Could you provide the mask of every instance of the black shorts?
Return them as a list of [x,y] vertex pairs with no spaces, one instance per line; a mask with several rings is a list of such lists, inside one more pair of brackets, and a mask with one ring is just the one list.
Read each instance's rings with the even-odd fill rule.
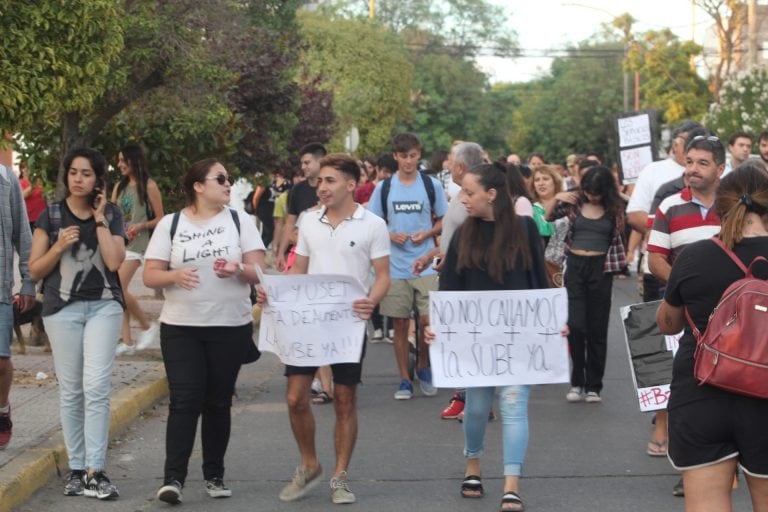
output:
[[[365,356],[367,341],[367,337],[364,336],[360,362],[356,363],[340,363],[330,365],[333,375],[333,382],[340,385],[353,386],[361,383],[362,367],[362,363]],[[284,376],[299,375],[314,375],[319,367],[285,365]]]
[[732,397],[697,400],[668,410],[669,448],[669,459],[677,470],[693,469],[714,464],[735,457],[744,472],[755,477],[768,478],[768,400],[756,399],[738,395]]

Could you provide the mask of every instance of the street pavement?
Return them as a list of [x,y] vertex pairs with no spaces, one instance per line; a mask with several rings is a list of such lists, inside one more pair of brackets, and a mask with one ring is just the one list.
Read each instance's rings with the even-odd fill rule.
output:
[[[565,402],[568,384],[536,386],[530,400],[530,441],[520,490],[528,511],[556,512],[605,511],[683,511],[684,499],[672,497],[671,490],[679,477],[665,458],[651,458],[644,453],[651,430],[651,415],[640,413],[634,395],[617,307],[637,302],[636,279],[615,282],[603,403],[593,404]],[[373,511],[498,511],[502,491],[500,422],[490,423],[486,436],[487,451],[483,459],[485,498],[473,500],[459,497],[463,468],[461,424],[453,420],[440,420],[439,414],[452,393],[442,389],[437,397],[429,398],[417,394],[411,401],[396,401],[391,397],[398,383],[392,348],[389,344],[368,345],[363,381],[359,389],[359,437],[349,474],[351,487],[359,500],[348,508]],[[206,496],[202,480],[199,445],[193,454],[181,509],[192,511],[300,511],[332,510],[327,481],[299,501],[283,504],[276,495],[291,478],[299,457],[290,429],[284,399],[285,382],[279,360],[267,353],[258,362],[242,367],[233,408],[233,429],[227,457],[226,481],[233,490],[233,498],[214,501]],[[94,505],[90,498],[62,496],[63,480],[54,478],[23,504],[13,509],[24,512],[81,511],[93,505],[104,511],[152,511],[172,508],[153,497],[162,480],[167,401],[163,400],[146,411],[111,443],[107,472],[120,489],[120,499]],[[333,406],[315,404],[318,452],[328,478],[333,468]],[[734,511],[752,510],[744,480],[734,494]],[[14,411],[18,426],[24,421],[20,408]]]

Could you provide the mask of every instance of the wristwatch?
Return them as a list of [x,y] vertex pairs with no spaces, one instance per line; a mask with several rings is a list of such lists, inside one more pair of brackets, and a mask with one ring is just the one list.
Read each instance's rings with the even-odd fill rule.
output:
[[239,277],[241,275],[245,272],[245,267],[243,263],[241,262],[239,262],[237,266],[237,269],[235,275]]
[[108,226],[105,221],[105,220],[102,219],[95,222],[96,227],[103,227],[108,228]]

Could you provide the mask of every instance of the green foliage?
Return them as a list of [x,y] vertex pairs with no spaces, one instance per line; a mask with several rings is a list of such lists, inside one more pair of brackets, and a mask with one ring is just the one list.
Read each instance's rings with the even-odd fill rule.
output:
[[509,86],[508,94],[514,96],[519,106],[512,115],[512,130],[508,141],[512,151],[524,155],[539,151],[552,161],[563,160],[569,153],[582,153],[593,151],[608,157],[613,146],[612,120],[614,115],[622,111],[623,93],[623,75],[620,51],[613,58],[593,57],[595,50],[620,50],[619,43],[584,44],[570,51],[570,56],[556,59],[551,66],[551,75],[533,82]]
[[51,113],[86,108],[100,96],[111,79],[110,67],[123,48],[123,33],[120,24],[120,11],[113,0],[74,0],[40,1],[5,0],[0,7],[0,31],[3,35],[0,54],[0,128],[13,131],[22,130],[43,118],[49,121]]
[[660,31],[650,31],[643,34],[641,39],[631,46],[628,56],[628,69],[639,72],[640,76],[641,109],[656,109],[663,114],[666,123],[673,123],[688,118],[700,119],[706,111],[711,98],[705,81],[698,75],[690,63],[691,57],[699,54],[703,48],[690,41],[681,42],[668,28]]
[[303,45],[300,56],[301,73],[300,78],[311,80],[320,75],[323,79],[320,88],[333,92],[333,106],[338,119],[338,127],[329,145],[331,150],[343,151],[343,136],[352,126],[356,126],[360,134],[359,154],[375,153],[386,147],[397,121],[408,114],[413,68],[401,39],[382,27],[362,20],[333,19],[314,13],[301,13],[299,17]]
[[720,134],[721,138],[727,138],[736,131],[745,131],[756,136],[768,127],[768,71],[761,68],[755,68],[748,74],[725,82],[721,90],[720,101],[711,105],[710,109],[704,120],[705,125],[709,128]]

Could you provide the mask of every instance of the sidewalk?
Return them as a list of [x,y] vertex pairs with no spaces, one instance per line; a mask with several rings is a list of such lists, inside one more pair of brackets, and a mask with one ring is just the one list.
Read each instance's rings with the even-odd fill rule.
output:
[[[51,354],[43,352],[43,347],[27,347],[27,355],[18,355],[18,346],[14,340],[12,361],[15,369],[10,398],[12,406],[13,436],[9,445],[0,454],[0,512],[5,512],[21,504],[54,476],[68,471],[67,456],[60,427],[58,388]],[[145,410],[168,392],[158,341],[155,347],[134,355],[117,358],[113,369],[110,438],[120,433]],[[136,295],[150,319],[157,319],[163,302],[156,298],[154,291],[142,286],[140,271],[134,278],[129,289]],[[23,326],[24,333],[28,331],[29,326]]]

